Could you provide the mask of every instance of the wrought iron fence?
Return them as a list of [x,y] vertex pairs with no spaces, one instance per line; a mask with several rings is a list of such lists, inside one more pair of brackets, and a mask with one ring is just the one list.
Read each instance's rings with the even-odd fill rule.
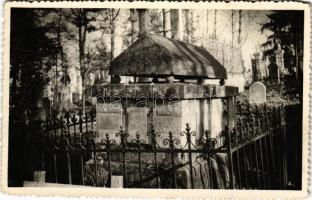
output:
[[235,185],[233,187],[238,188],[253,189],[251,188],[264,189],[285,189],[287,186],[287,158],[285,122],[285,108],[283,105],[276,107],[269,107],[264,104],[260,106],[253,106],[247,105],[247,108],[243,109],[238,105],[238,116],[236,128],[231,138],[231,143],[229,151],[233,158],[232,170],[235,175],[236,181]]
[[[283,189],[287,187],[287,165],[285,125],[285,115],[283,107],[269,107],[265,106],[245,109],[237,108],[237,122],[235,128],[230,129],[226,126],[220,135],[212,139],[209,129],[202,133],[197,133],[191,130],[191,126],[187,123],[185,130],[176,135],[169,131],[162,141],[157,140],[159,134],[152,126],[147,134],[150,141],[141,140],[142,136],[137,132],[135,139],[130,139],[129,134],[122,127],[116,133],[117,140],[107,134],[102,139],[96,135],[95,126],[96,120],[93,112],[85,116],[79,115],[67,115],[50,121],[43,126],[45,131],[42,135],[33,134],[25,145],[27,147],[24,156],[26,180],[32,180],[33,170],[46,170],[46,182],[64,183],[105,187],[111,187],[113,177],[117,176],[122,177],[124,187],[133,188],[226,188],[249,189]],[[194,139],[197,134],[201,134],[201,141],[195,141]]]

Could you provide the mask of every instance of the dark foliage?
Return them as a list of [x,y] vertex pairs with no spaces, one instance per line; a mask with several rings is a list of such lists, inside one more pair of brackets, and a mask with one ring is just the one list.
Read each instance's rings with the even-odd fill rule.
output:
[[261,45],[265,49],[263,54],[264,58],[269,57],[269,58],[274,57],[274,52],[278,47],[279,43],[284,51],[284,58],[285,66],[290,73],[294,73],[294,68],[298,63],[298,57],[303,57],[303,32],[304,24],[303,26],[304,18],[304,11],[272,11],[267,17],[269,18],[268,22],[262,25],[261,32],[268,31],[272,32],[268,37],[266,42]]
[[[38,120],[40,112],[37,108],[38,99],[42,97],[43,85],[48,82],[47,73],[53,64],[56,52],[55,43],[46,37],[46,28],[39,27],[36,23],[36,10],[23,9],[19,8],[16,8],[11,10],[10,61],[10,77],[12,81],[10,85],[10,97],[9,152],[10,156],[8,165],[9,171],[8,173],[10,186],[20,186],[23,177],[21,173],[23,154],[19,152],[20,148],[24,146],[25,138],[25,130],[29,121]],[[39,129],[39,125],[37,129],[31,130],[34,132]]]
[[12,10],[11,20],[10,57],[10,76],[12,79],[12,84],[10,89],[11,101],[10,105],[14,106],[21,105],[27,105],[28,109],[32,108],[41,94],[43,89],[43,85],[49,81],[46,75],[48,71],[54,63],[56,52],[57,51],[55,42],[46,37],[47,28],[37,26],[36,21],[36,10],[22,9],[19,8]]

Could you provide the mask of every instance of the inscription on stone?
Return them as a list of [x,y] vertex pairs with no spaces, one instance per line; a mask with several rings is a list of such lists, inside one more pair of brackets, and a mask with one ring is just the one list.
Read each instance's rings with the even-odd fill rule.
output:
[[98,115],[99,120],[98,121],[98,127],[99,129],[112,130],[118,131],[119,130],[121,125],[122,125],[122,119],[120,114],[114,113],[103,113]]
[[122,124],[122,115],[119,113],[98,113],[97,118],[98,118],[97,122],[98,132],[100,138],[104,138],[106,133],[108,133],[113,140],[115,137],[115,133],[119,131]]
[[147,112],[144,110],[140,109],[136,109],[136,110],[135,110],[132,109],[128,110],[128,130],[130,137],[131,138],[135,138],[136,133],[137,131],[140,135],[141,139],[144,139],[147,143],[147,134],[146,136],[147,130]]
[[160,146],[163,147],[168,147],[168,144],[167,146],[163,145],[162,141],[167,138],[168,138],[168,134],[170,130],[173,134],[174,139],[175,138],[179,138],[180,137],[179,135],[181,124],[181,119],[180,117],[168,116],[156,116],[158,115],[154,116],[154,126],[155,130],[159,133],[159,137],[157,137],[157,141]]
[[162,105],[158,105],[156,108],[156,113],[157,115],[172,116],[181,116],[181,106],[180,102],[176,102],[176,103],[171,102],[171,104],[169,101],[169,104]]
[[[122,109],[121,103],[115,102],[106,103],[102,102],[104,103],[98,103],[97,106],[97,131],[99,136],[102,140],[107,132],[110,135],[111,139],[115,139],[116,135],[114,134],[119,131],[121,125],[124,126],[123,114]],[[118,138],[117,141],[118,143]]]
[[110,103],[98,103],[97,106],[97,112],[100,113],[107,113],[105,112],[114,113],[121,113],[122,109],[121,105],[120,103],[116,103],[112,102]]

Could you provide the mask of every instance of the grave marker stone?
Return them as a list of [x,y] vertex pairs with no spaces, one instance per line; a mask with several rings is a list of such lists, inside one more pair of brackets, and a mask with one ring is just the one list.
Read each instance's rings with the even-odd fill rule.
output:
[[123,176],[118,176],[115,175],[111,176],[111,188],[123,188]]
[[[115,133],[120,130],[120,126],[122,125],[123,127],[123,112],[121,106],[122,105],[115,105],[108,103],[106,104],[98,104],[97,109],[97,132],[100,137],[104,138],[106,133],[108,133],[111,137],[111,139],[116,139],[116,137]],[[117,141],[119,141],[118,138]]]
[[170,130],[174,135],[178,135],[180,131],[181,125],[181,107],[180,102],[175,102],[177,103],[168,103],[162,106],[158,106],[153,114],[153,124],[155,129],[160,135],[161,136],[157,137],[157,142],[159,142],[159,145],[163,147],[168,147],[168,144],[167,146],[165,145],[163,146],[162,141],[167,138],[168,138],[168,134]]
[[45,182],[46,171],[34,171],[34,182],[42,183],[46,183]]
[[249,102],[251,104],[258,104],[265,103],[267,99],[266,98],[266,88],[264,84],[260,82],[254,82],[250,87],[248,92]]
[[136,135],[136,133],[140,134],[140,139],[142,139],[146,142],[148,142],[147,134],[146,134],[148,130],[147,129],[147,111],[143,109],[138,109],[131,107],[133,108],[128,108],[127,112],[128,114],[128,131],[130,135],[130,139],[135,139]]

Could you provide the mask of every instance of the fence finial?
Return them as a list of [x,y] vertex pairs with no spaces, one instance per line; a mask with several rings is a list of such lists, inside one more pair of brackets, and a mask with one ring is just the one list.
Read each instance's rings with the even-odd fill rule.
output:
[[185,130],[189,132],[191,128],[190,127],[189,123],[186,123],[186,129]]

